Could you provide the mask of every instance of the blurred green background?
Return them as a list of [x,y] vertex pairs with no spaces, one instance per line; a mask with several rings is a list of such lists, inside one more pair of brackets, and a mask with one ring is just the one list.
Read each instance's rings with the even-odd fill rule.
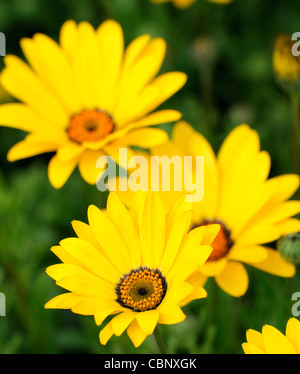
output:
[[[272,176],[292,172],[291,117],[289,98],[275,82],[272,67],[273,42],[278,34],[300,31],[300,0],[283,1],[236,0],[226,7],[200,0],[191,7],[181,12],[170,4],[156,5],[146,0],[0,0],[0,31],[6,35],[7,52],[22,56],[18,41],[23,37],[30,37],[38,31],[57,39],[61,25],[66,19],[87,20],[96,27],[105,19],[112,18],[121,23],[127,44],[134,38],[144,33],[165,38],[168,46],[167,55],[161,71],[181,70],[187,73],[189,78],[184,88],[162,106],[180,110],[186,120],[207,137],[216,150],[232,128],[241,123],[247,123],[259,132],[263,149],[268,151],[272,158]],[[74,219],[86,221],[87,206],[92,203],[104,208],[107,195],[84,183],[76,170],[62,189],[56,191],[49,183],[47,177],[47,164],[51,155],[40,156],[10,164],[5,157],[11,146],[25,136],[21,131],[0,127],[0,291],[6,294],[6,317],[0,317],[0,353],[156,353],[156,347],[149,336],[139,349],[135,349],[125,332],[120,338],[114,336],[106,346],[101,346],[98,339],[99,330],[92,317],[79,316],[64,310],[44,310],[44,303],[62,291],[45,272],[46,267],[58,261],[49,248],[73,233],[70,222]],[[242,353],[241,345],[245,340],[245,333],[248,328],[260,330],[266,322],[283,331],[291,312],[291,292],[300,291],[300,270],[292,281],[267,274],[247,266],[250,279],[249,290],[244,297],[236,299],[219,290],[213,281],[209,281],[206,287],[210,296],[206,299],[195,301],[183,308],[188,317],[182,324],[161,327],[168,353]],[[1,92],[2,102],[11,100]]]

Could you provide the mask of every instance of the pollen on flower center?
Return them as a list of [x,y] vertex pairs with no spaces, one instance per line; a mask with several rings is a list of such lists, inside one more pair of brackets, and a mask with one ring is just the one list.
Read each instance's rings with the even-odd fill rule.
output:
[[70,139],[77,143],[81,144],[84,142],[91,142],[100,140],[104,138],[114,130],[114,124],[111,117],[106,113],[96,109],[97,110],[85,110],[80,113],[76,114],[72,117],[67,131]]
[[150,269],[141,267],[141,268],[132,270],[130,273],[124,275],[120,280],[116,288],[117,302],[121,305],[137,312],[145,311],[157,308],[162,301],[166,293],[167,287],[167,283],[165,278],[158,269]]
[[226,256],[228,253],[233,244],[233,242],[230,236],[230,231],[225,225],[225,224],[219,221],[215,220],[207,221],[209,220],[204,220],[198,225],[197,226],[209,225],[214,224],[220,224],[220,230],[211,245],[213,249],[210,255],[207,260],[208,261],[215,261],[220,259]]

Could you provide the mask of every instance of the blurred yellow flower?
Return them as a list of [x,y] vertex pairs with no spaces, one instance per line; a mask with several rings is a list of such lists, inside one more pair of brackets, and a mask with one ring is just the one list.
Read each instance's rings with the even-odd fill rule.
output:
[[[154,3],[161,3],[172,2],[177,8],[182,9],[188,8],[190,6],[198,0],[150,0]],[[207,0],[213,3],[222,4],[228,4],[232,2],[234,0]]]
[[275,43],[273,54],[273,66],[275,75],[280,79],[288,82],[298,80],[300,76],[300,59],[292,54],[292,47],[295,42],[292,40],[290,35],[281,34],[277,37]]
[[[292,174],[284,175],[268,179],[271,162],[269,154],[260,150],[260,142],[258,133],[247,125],[241,125],[235,128],[228,136],[222,145],[217,157],[206,139],[186,122],[181,121],[174,126],[171,140],[165,144],[151,149],[152,155],[160,156],[166,155],[170,158],[175,155],[184,156],[204,156],[204,197],[202,201],[193,203],[193,214],[191,228],[217,223],[221,224],[221,230],[212,244],[213,250],[207,261],[189,281],[204,285],[208,277],[214,277],[218,285],[226,292],[233,296],[240,297],[248,290],[248,274],[242,262],[269,273],[284,277],[292,277],[296,271],[294,265],[283,259],[278,251],[261,245],[277,240],[285,234],[300,231],[300,221],[292,217],[300,212],[300,201],[287,201],[299,187],[299,176]],[[184,192],[172,191],[163,193],[165,204],[170,204]],[[127,204],[130,204],[130,194],[123,193],[122,198],[127,198]]]
[[286,331],[285,335],[278,330],[272,326],[268,325],[263,326],[262,333],[251,329],[248,330],[246,334],[247,342],[242,344],[243,349],[245,354],[300,354],[300,322],[295,318],[290,318],[287,323],[286,327]]
[[111,155],[120,165],[123,161],[117,159],[119,147],[135,146],[148,147],[165,142],[167,135],[162,129],[148,127],[154,125],[179,120],[182,114],[174,110],[162,110],[153,112],[157,107],[180,89],[186,83],[186,74],[179,72],[169,72],[156,77],[163,62],[166,50],[166,42],[161,38],[151,39],[149,35],[143,35],[137,38],[124,50],[123,32],[121,26],[112,19],[101,24],[96,31],[88,22],[82,22],[78,25],[73,21],[67,21],[62,27],[60,34],[60,45],[44,34],[37,34],[31,39],[27,38],[21,39],[21,46],[29,65],[16,56],[10,55],[5,56],[5,67],[1,75],[1,83],[5,89],[22,103],[11,103],[0,106],[0,124],[26,131],[29,135],[9,150],[8,159],[13,161],[47,152],[56,152],[49,163],[48,172],[50,183],[58,189],[65,183],[77,165],[82,176],[88,183],[94,184],[101,171],[96,168],[96,160],[103,155]]
[[100,333],[100,342],[105,345],[114,333],[118,337],[126,330],[135,347],[139,346],[148,335],[152,334],[157,324],[174,324],[182,321],[186,318],[180,307],[195,299],[206,297],[206,291],[200,287],[195,287],[186,282],[187,277],[199,266],[205,262],[212,250],[210,244],[220,229],[219,225],[201,227],[188,233],[192,213],[190,204],[182,198],[175,203],[167,214],[159,193],[138,191],[135,195],[129,211],[115,193],[110,193],[107,202],[107,209],[105,213],[92,205],[88,209],[89,225],[78,221],[71,222],[78,238],[63,239],[58,246],[53,247],[52,251],[64,262],[48,267],[47,272],[58,285],[70,291],[55,297],[44,306],[50,308],[70,309],[75,313],[86,315],[94,315],[96,324],[100,325],[109,316],[114,315]]

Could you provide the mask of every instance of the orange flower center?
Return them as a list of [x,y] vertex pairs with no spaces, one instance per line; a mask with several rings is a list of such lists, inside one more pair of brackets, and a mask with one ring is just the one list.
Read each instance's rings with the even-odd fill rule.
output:
[[118,297],[117,300],[119,304],[123,306],[138,312],[154,309],[160,304],[164,297],[166,292],[167,286],[166,280],[158,269],[139,268],[131,271],[129,274],[125,274],[121,279],[116,288],[116,292]]
[[212,241],[211,245],[213,249],[210,255],[207,260],[208,261],[215,261],[220,259],[226,256],[228,253],[233,244],[233,240],[232,242],[230,235],[230,232],[225,225],[221,222],[217,221],[218,220],[213,221],[203,220],[199,226],[215,224],[220,224],[220,230],[213,242]]
[[92,142],[100,140],[104,138],[114,130],[114,124],[111,117],[107,114],[101,111],[96,109],[97,110],[85,110],[80,113],[76,114],[72,117],[67,131],[70,139],[77,143],[81,144],[84,142]]

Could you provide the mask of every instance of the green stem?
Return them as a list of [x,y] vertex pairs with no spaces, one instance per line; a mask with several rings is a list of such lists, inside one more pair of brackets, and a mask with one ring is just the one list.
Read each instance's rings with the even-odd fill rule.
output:
[[158,325],[157,325],[154,331],[153,335],[155,340],[160,354],[167,354],[166,349],[162,338]]
[[291,104],[292,118],[292,139],[293,155],[292,153],[293,159],[293,171],[298,174],[299,172],[299,119],[299,100],[296,92],[292,92],[290,95]]
[[216,125],[214,118],[213,97],[213,80],[212,67],[208,64],[204,64],[201,69],[200,73],[201,77],[201,90],[202,102],[204,106],[205,114],[205,122],[208,130],[213,132],[217,130]]

